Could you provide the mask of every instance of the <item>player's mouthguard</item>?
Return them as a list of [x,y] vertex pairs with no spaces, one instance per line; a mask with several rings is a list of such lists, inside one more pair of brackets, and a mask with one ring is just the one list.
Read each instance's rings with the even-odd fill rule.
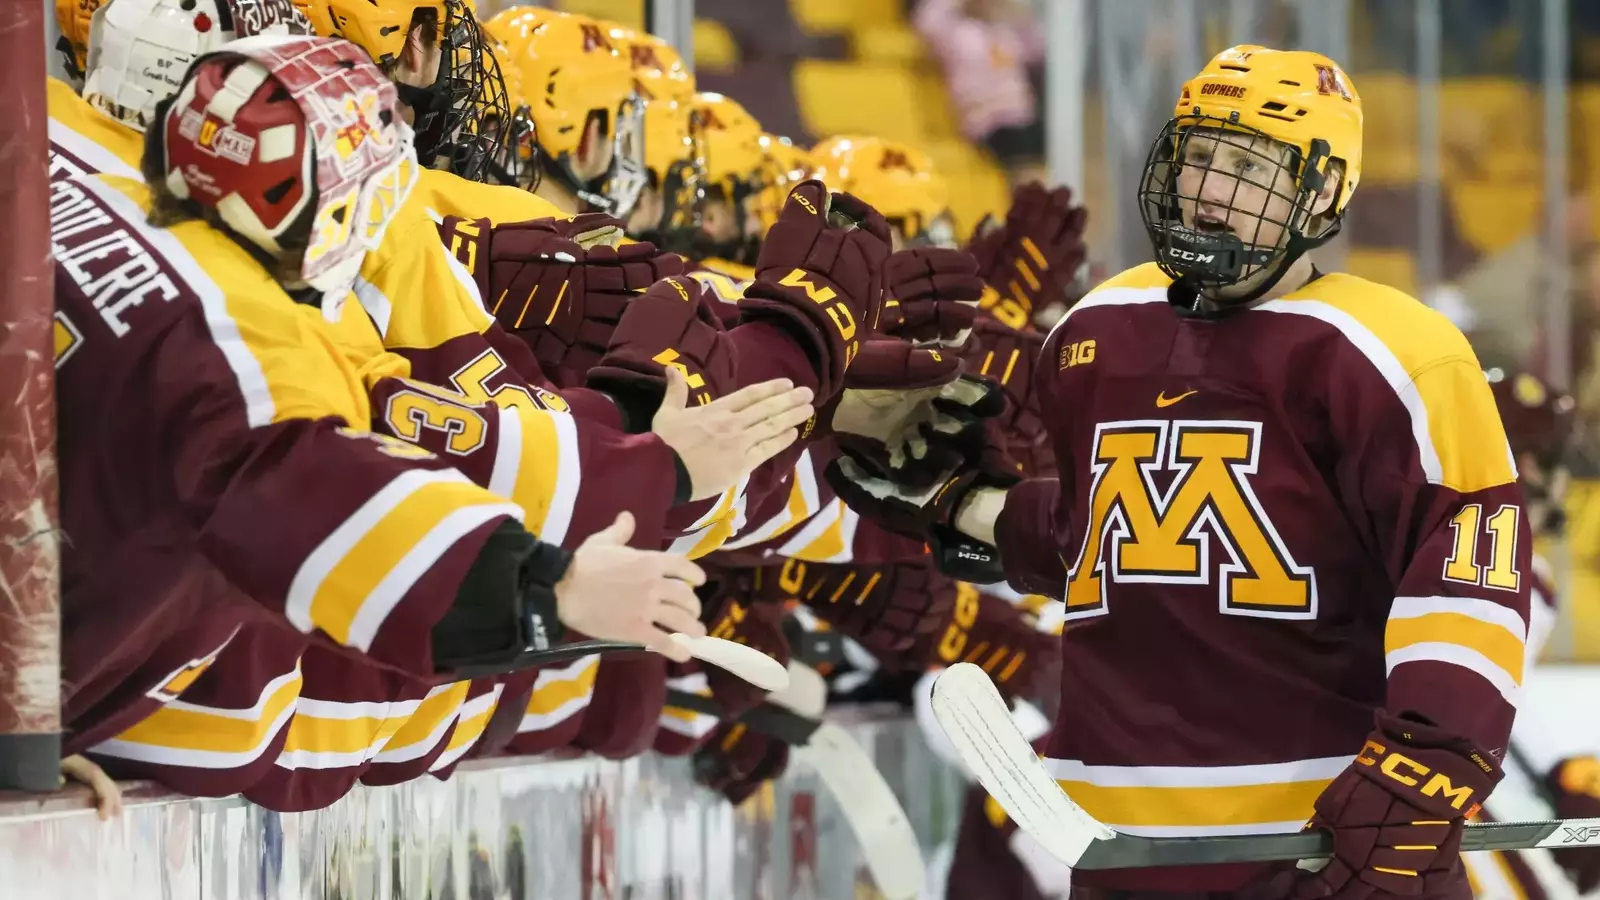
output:
[[1208,217],[1196,219],[1196,229],[1174,224],[1164,229],[1164,253],[1167,263],[1175,270],[1195,277],[1203,283],[1229,284],[1240,280],[1248,267],[1264,265],[1272,261],[1274,250],[1246,244],[1224,224]]

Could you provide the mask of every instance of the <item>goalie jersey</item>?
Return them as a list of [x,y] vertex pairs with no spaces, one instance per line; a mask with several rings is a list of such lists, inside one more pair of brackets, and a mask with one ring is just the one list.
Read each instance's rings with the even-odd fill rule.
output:
[[104,173],[137,179],[144,145],[143,134],[95,108],[65,83],[50,77],[47,81],[47,91],[50,176],[53,183],[57,178],[83,174]]
[[[1012,488],[995,530],[1012,586],[1066,599],[1061,706],[1046,753],[1052,773],[1088,812],[1114,828],[1157,837],[1300,830],[1317,796],[1362,747],[1377,708],[1416,712],[1499,756],[1506,746],[1522,680],[1529,608],[1532,538],[1507,441],[1489,387],[1467,342],[1443,317],[1402,293],[1347,275],[1328,274],[1279,299],[1219,317],[1194,317],[1169,300],[1170,280],[1151,264],[1124,272],[1093,291],[1053,330],[1043,349],[1034,382],[1061,474]],[[1253,873],[1250,866],[1077,874],[1083,883],[1121,889],[1234,891]]]
[[[52,238],[57,267],[55,341],[62,477],[62,525],[72,538],[62,558],[64,698],[69,721],[118,692],[159,700],[173,667],[162,661],[147,684],[132,681],[171,636],[218,618],[214,631],[194,638],[194,654],[212,653],[241,624],[264,622],[308,633],[315,630],[373,661],[419,677],[433,676],[430,635],[491,531],[524,515],[515,505],[474,485],[436,454],[367,431],[374,415],[365,375],[332,349],[340,344],[318,308],[291,302],[243,248],[200,222],[187,222],[165,230],[147,226],[148,191],[135,181],[95,175],[52,184]],[[293,522],[282,521],[285,497],[317,498],[293,504]],[[433,564],[416,569],[412,554]],[[190,577],[208,567],[215,578]]]

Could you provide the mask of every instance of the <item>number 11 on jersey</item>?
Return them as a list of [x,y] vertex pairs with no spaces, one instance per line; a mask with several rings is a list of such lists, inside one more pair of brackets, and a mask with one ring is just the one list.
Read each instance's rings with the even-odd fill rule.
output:
[[[1518,590],[1521,576],[1515,566],[1521,508],[1514,505],[1503,505],[1484,522],[1482,504],[1469,504],[1461,509],[1451,520],[1454,537],[1453,550],[1444,567],[1443,578],[1456,582],[1509,591]],[[1486,567],[1478,565],[1480,540],[1486,531],[1490,544],[1490,564]]]

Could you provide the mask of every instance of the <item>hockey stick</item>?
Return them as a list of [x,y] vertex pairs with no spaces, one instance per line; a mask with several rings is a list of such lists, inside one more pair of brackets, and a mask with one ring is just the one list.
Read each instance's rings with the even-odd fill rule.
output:
[[[1298,833],[1154,838],[1119,833],[1090,816],[1059,787],[1012,721],[1009,708],[984,671],[976,665],[961,662],[948,668],[935,682],[932,701],[933,711],[964,763],[1014,821],[1064,863],[1082,869],[1131,868],[1325,858],[1333,856],[1332,836],[1319,830]],[[1600,846],[1600,818],[1526,822],[1470,823],[1464,829],[1461,851]]]
[[[776,660],[749,646],[710,636],[694,637],[674,633],[673,640],[688,647],[693,658],[723,669],[749,683],[768,692],[782,690],[789,685],[788,669]],[[560,663],[590,655],[614,652],[639,652],[648,650],[644,645],[629,642],[602,640],[588,640],[525,653],[519,656],[514,664],[517,669]],[[463,679],[503,673],[506,667],[499,666],[477,673],[470,667],[458,669],[456,674]]]
[[1520,770],[1522,774],[1529,782],[1532,789],[1541,801],[1554,810],[1556,800],[1544,779],[1538,772],[1531,760],[1514,740],[1509,740],[1507,747],[1507,759]]
[[[818,775],[837,802],[856,840],[879,891],[890,900],[910,900],[920,895],[924,880],[924,865],[917,838],[898,799],[866,752],[838,725],[802,715],[768,702],[748,711],[738,720],[754,731],[781,740]],[[666,704],[723,719],[727,716],[710,697],[669,689]]]

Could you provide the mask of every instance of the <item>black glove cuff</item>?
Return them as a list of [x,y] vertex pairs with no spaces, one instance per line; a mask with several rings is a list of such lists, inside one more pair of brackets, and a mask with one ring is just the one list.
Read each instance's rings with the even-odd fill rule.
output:
[[673,449],[672,454],[675,477],[674,497],[672,502],[674,506],[685,504],[690,501],[693,491],[692,479],[680,455]]
[[646,388],[635,385],[590,383],[585,385],[609,397],[618,408],[624,434],[642,434],[651,431],[653,419],[661,404],[664,388]]
[[509,519],[493,531],[461,584],[455,603],[430,632],[435,671],[461,679],[501,674],[517,669],[524,653],[549,649],[565,637],[565,627],[560,620],[554,587],[565,575],[573,555],[560,547],[537,540],[517,522]]
[[559,643],[565,635],[565,626],[560,620],[555,586],[565,575],[572,559],[572,553],[556,545],[540,542],[524,562],[522,573],[522,621],[524,649],[544,650]]
[[928,540],[936,568],[942,573],[959,581],[982,585],[1004,582],[1006,578],[1001,556],[996,547],[976,540],[947,525],[935,524],[929,529]]
[[429,632],[435,670],[441,673],[459,673],[463,668],[510,659],[524,649],[520,634],[523,576],[528,560],[541,544],[516,521],[508,519],[502,522],[490,533],[458,586],[456,600]]

